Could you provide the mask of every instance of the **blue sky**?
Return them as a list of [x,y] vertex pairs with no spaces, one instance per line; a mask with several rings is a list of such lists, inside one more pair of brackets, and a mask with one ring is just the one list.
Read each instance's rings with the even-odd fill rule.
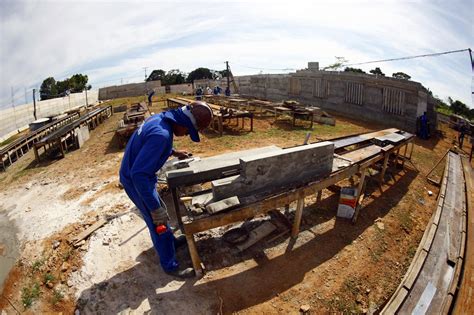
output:
[[[224,68],[224,61],[228,60],[235,75],[289,72],[275,69],[299,69],[307,67],[307,61],[319,61],[321,66],[333,63],[336,56],[343,56],[351,63],[469,48],[474,48],[474,0],[454,1],[341,1],[162,1],[31,1],[25,2],[0,0],[0,107],[12,106],[12,87],[15,106],[25,102],[25,88],[30,101],[32,88],[39,87],[43,79],[50,76],[60,80],[75,73],[88,74],[93,88],[143,80],[145,66],[148,73],[154,69],[179,69],[188,73],[199,66],[220,70]],[[462,101],[472,108],[472,73],[469,55],[465,52],[444,56],[359,66],[367,72],[377,66],[388,75],[398,71],[407,73],[442,98],[449,96]]]

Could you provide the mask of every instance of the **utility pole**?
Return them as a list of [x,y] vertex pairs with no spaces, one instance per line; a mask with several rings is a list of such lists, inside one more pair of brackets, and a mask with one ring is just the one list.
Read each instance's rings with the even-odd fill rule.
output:
[[228,61],[224,62],[226,63],[227,79],[227,87],[230,91],[230,73]]
[[144,82],[145,82],[144,86],[144,90],[145,100],[146,102],[147,86],[147,67],[143,67],[145,74],[145,78]]
[[33,98],[34,112],[33,112],[35,120],[37,120],[36,104],[36,99],[35,92],[36,94],[36,89],[33,89]]
[[85,91],[86,105],[87,108],[88,106],[88,98],[87,91],[87,87],[86,85]]

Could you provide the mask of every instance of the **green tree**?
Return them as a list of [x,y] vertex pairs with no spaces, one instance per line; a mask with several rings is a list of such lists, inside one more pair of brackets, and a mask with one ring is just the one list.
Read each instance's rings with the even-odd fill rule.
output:
[[56,82],[54,78],[53,77],[49,77],[42,82],[40,89],[40,99],[43,100],[51,99],[52,98],[57,97],[58,91],[57,92]]
[[181,84],[186,82],[186,74],[178,69],[173,69],[169,71],[168,71],[164,77],[162,81],[162,85],[168,85]]
[[149,76],[146,80],[147,81],[152,81],[163,80],[164,76],[165,78],[166,72],[164,70],[158,69],[152,71]]
[[[66,78],[65,80],[56,82],[57,91],[59,96],[65,96],[71,89],[71,84],[70,79]],[[55,97],[57,97],[56,95]]]
[[451,98],[452,103],[451,103],[450,107],[455,114],[463,115],[464,116],[469,117],[470,111],[469,107],[467,107],[467,105],[462,102],[458,100],[454,101],[453,102]]
[[369,71],[371,74],[385,76],[385,75],[381,70],[379,67],[377,67],[374,69]]
[[344,72],[350,72],[359,73],[366,74],[366,72],[361,69],[357,68],[347,67],[344,69]]
[[393,73],[392,76],[394,78],[407,80],[411,79],[411,75],[410,77],[408,74],[401,72],[395,72],[397,73]]
[[348,60],[343,57],[337,57],[336,55],[336,61],[335,63],[323,68],[323,70],[330,70],[337,71],[341,68],[344,67],[342,66],[348,62]]
[[87,75],[78,74],[74,74],[68,81],[69,88],[71,92],[75,93],[84,91],[87,87],[88,77]]
[[196,80],[205,79],[212,79],[214,78],[213,73],[214,72],[209,69],[200,67],[190,72],[187,78],[187,82],[192,82]]

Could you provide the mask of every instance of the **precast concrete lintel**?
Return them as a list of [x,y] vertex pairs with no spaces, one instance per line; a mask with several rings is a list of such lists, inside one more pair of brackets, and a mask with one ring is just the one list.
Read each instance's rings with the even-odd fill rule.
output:
[[212,183],[213,195],[213,200],[219,200],[227,198],[231,196],[246,196],[256,193],[271,190],[283,186],[296,184],[326,176],[331,173],[334,153],[334,144],[331,142],[321,142],[312,144],[285,149],[280,151],[268,152],[244,157],[240,159],[240,175],[234,176],[213,181]]

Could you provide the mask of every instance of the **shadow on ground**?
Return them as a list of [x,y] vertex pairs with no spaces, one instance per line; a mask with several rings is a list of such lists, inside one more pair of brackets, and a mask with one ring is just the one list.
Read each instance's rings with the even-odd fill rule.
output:
[[[198,313],[217,313],[221,307],[224,313],[236,312],[267,301],[277,294],[285,291],[303,281],[306,273],[334,257],[345,247],[350,244],[380,217],[384,217],[405,195],[411,182],[416,178],[417,173],[413,171],[400,171],[397,175],[397,182],[387,187],[381,196],[374,198],[362,209],[357,223],[353,224],[348,220],[336,218],[334,228],[320,234],[313,233],[314,237],[294,247],[295,241],[290,241],[282,254],[270,260],[263,251],[263,243],[240,257],[223,257],[214,252],[200,253],[205,264],[215,256],[220,259],[235,263],[244,259],[254,259],[257,265],[244,271],[221,278],[213,278],[224,274],[210,274],[209,278],[200,281],[192,279],[176,284],[175,280],[162,272],[157,263],[157,258],[153,248],[144,252],[137,258],[138,264],[100,283],[95,284],[81,293],[78,303],[81,313],[95,313],[99,312],[116,313],[130,309],[142,311],[149,310],[153,313],[182,314],[187,312]],[[305,208],[302,230],[308,230],[335,218],[338,196],[333,194],[316,205],[311,205]],[[179,258],[187,260],[187,251],[179,251]],[[368,194],[377,190],[368,183]],[[199,247],[204,246],[204,242],[217,242],[211,239],[201,241]]]

